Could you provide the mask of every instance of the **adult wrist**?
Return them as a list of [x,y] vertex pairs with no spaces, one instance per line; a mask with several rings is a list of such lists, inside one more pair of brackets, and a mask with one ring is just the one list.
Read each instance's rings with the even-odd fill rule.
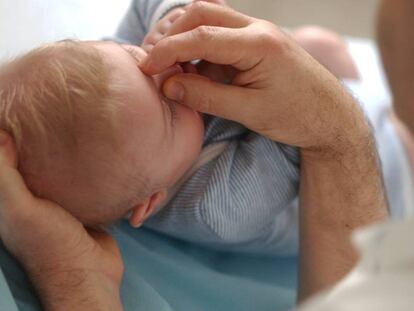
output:
[[[380,160],[372,127],[361,108],[354,103],[353,109],[348,109],[348,118],[345,113],[340,114],[341,118],[335,131],[330,134],[334,138],[330,143],[313,147],[301,149],[302,184],[307,190],[312,189],[312,193],[316,193],[327,200],[328,204],[316,204],[313,209],[323,211],[327,214],[323,218],[315,217],[309,221],[326,222],[330,230],[335,229],[351,231],[358,227],[387,219],[387,203]],[[334,198],[329,195],[333,193],[337,193],[336,198],[344,197],[342,202],[335,202]],[[346,227],[339,224],[347,223]]]
[[384,189],[380,164],[374,138],[369,124],[362,113],[354,115],[354,119],[344,120],[343,126],[337,132],[336,143],[332,142],[328,148],[313,148],[301,150],[300,207],[300,274],[299,300],[303,300],[314,294],[331,286],[347,274],[356,262],[357,254],[350,241],[351,233],[357,228],[386,220],[387,216],[387,202]]
[[35,287],[43,306],[46,311],[61,311],[72,310],[81,311],[85,310],[92,311],[123,311],[120,299],[120,283],[99,272],[82,270],[77,270],[72,270],[48,272],[28,272],[29,276]]
[[325,126],[319,129],[320,135],[320,139],[315,139],[315,143],[308,147],[302,149],[302,160],[306,161],[308,160],[312,162],[319,161],[323,162],[330,161],[342,161],[347,158],[354,158],[362,155],[377,158],[377,149],[372,127],[369,121],[365,115],[362,109],[355,101],[352,96],[342,89],[343,96],[341,105],[342,111],[331,111],[326,118],[327,120]]

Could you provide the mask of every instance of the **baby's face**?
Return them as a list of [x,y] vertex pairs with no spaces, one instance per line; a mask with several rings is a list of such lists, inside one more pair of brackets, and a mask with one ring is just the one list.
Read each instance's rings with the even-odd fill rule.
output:
[[[120,111],[119,127],[115,136],[122,145],[119,156],[119,161],[128,162],[130,173],[145,178],[145,182],[152,188],[155,184],[160,189],[172,186],[191,166],[198,157],[202,145],[204,128],[200,114],[182,105],[166,100],[161,92],[162,83],[169,77],[182,71],[178,65],[158,76],[150,77],[144,75],[138,67],[138,63],[146,54],[141,48],[134,46],[121,46],[117,44],[108,42],[94,42],[93,44],[101,53],[105,61],[110,67],[113,83],[120,85],[122,106]],[[131,208],[141,202],[129,202],[125,209]],[[112,182],[122,184],[126,182],[125,180],[113,180]],[[112,178],[118,175],[114,170],[114,174],[106,174]],[[112,169],[116,170],[117,165],[113,165]],[[141,183],[137,183],[136,187],[141,187]],[[119,197],[121,201],[128,198]],[[123,196],[122,192],[115,195]],[[124,178],[119,175],[118,179]]]

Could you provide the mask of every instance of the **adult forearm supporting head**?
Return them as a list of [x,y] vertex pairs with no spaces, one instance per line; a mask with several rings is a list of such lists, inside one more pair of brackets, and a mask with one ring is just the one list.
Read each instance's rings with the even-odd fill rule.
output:
[[31,274],[29,271],[29,275],[38,293],[42,303],[46,311],[64,311],[69,310],[84,311],[123,311],[119,294],[119,286],[113,286],[113,282],[104,275],[94,271],[74,270],[70,270],[52,274]]

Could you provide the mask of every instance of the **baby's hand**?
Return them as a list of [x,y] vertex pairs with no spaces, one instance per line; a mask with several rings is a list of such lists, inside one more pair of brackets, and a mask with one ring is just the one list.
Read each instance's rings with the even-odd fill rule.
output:
[[[171,11],[158,22],[148,33],[144,39],[143,44],[142,42],[142,47],[146,52],[150,52],[153,46],[157,44],[164,36],[170,28],[173,23],[182,15],[186,12],[186,7],[179,7]],[[214,3],[221,5],[226,5],[225,0],[203,0],[203,1],[207,2]],[[197,2],[202,1],[200,0],[193,0],[193,2]]]
[[141,46],[146,52],[150,52],[152,48],[156,43],[162,39],[165,34],[170,28],[173,23],[182,15],[185,13],[185,8],[181,7],[172,10],[165,16],[159,21],[157,23],[147,34]]

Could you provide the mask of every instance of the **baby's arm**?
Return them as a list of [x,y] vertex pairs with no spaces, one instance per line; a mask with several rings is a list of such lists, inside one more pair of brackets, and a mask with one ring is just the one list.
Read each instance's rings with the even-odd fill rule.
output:
[[168,12],[165,16],[160,19],[150,30],[145,37],[142,43],[142,48],[148,53],[156,43],[161,40],[170,28],[173,23],[183,14],[185,13],[185,6],[177,7]]
[[[145,37],[142,43],[142,48],[149,53],[153,46],[163,38],[173,24],[181,15],[185,13],[187,6],[179,6],[171,10],[166,14],[153,26]],[[235,72],[230,66],[223,66],[215,65],[201,60],[196,66],[186,64],[183,68],[186,72],[197,73],[207,77],[214,81],[221,83],[226,83],[231,82],[234,76]],[[214,3],[220,5],[227,5],[224,0],[203,0],[206,2]],[[188,1],[191,2],[199,2],[199,0]]]
[[[189,0],[187,1],[180,1],[176,3],[169,1],[164,1],[163,3],[166,9],[161,9],[160,12],[162,14],[155,14],[152,23],[151,28],[143,41],[142,46],[148,53],[154,45],[163,38],[170,28],[173,23],[184,13],[187,5],[194,2],[198,2],[201,0]],[[221,5],[226,5],[226,2],[223,0],[202,0],[205,2],[215,3]],[[153,21],[157,21],[155,25]],[[167,2],[172,2],[171,4]]]
[[117,40],[136,45],[141,45],[145,37],[157,22],[169,12],[175,8],[184,6],[192,2],[190,0],[134,0],[117,30],[116,36]]

